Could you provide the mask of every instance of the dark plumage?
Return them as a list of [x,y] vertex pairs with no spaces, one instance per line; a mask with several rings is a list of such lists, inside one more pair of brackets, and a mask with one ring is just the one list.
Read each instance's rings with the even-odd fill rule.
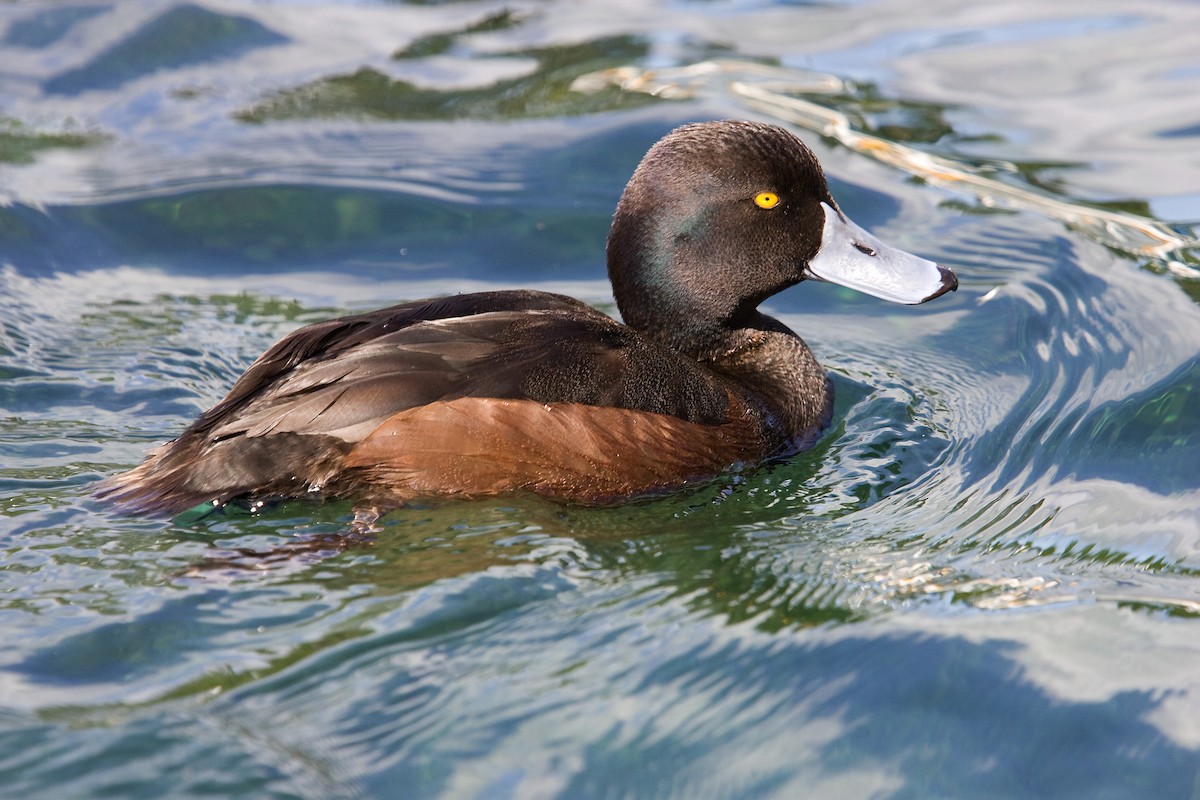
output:
[[[97,495],[133,511],[175,513],[205,502],[296,496],[348,496],[388,506],[419,496],[475,496],[527,490],[576,502],[608,502],[709,478],[737,463],[755,463],[808,445],[827,422],[832,400],[830,382],[803,341],[779,322],[758,312],[759,302],[807,277],[838,280],[901,302],[921,302],[957,287],[952,272],[885,247],[845,219],[833,201],[816,158],[794,136],[777,127],[745,122],[718,122],[681,127],[656,144],[638,167],[618,205],[608,243],[609,274],[626,326],[569,297],[533,291],[488,292],[414,302],[307,326],[288,335],[252,364],[226,397],[135,469],[102,482]],[[884,289],[871,285],[878,268]]]

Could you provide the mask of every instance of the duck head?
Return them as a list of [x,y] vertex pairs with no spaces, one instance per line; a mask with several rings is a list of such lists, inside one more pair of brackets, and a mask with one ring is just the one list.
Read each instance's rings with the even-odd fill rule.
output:
[[777,126],[745,121],[721,121],[687,125],[676,129],[653,146],[636,169],[619,202],[608,241],[608,267],[617,303],[627,324],[684,351],[699,353],[720,345],[722,332],[751,325],[761,301],[808,278],[835,283],[893,302],[919,304],[957,288],[957,279],[949,269],[885,244],[847,218],[829,192],[826,178],[815,156],[797,137]]

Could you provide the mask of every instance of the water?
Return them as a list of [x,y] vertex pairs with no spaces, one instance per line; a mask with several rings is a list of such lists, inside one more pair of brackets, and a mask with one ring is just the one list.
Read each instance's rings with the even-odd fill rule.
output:
[[[1195,29],[1200,12],[1191,2],[1027,2],[606,2],[512,4],[10,3],[0,8],[0,790],[7,797],[1192,797],[1200,794],[1200,262],[1193,244],[1200,216]],[[608,219],[624,181],[648,145],[678,122],[731,115],[788,121],[817,150],[843,208],[888,241],[956,267],[963,288],[927,306],[903,309],[824,285],[804,285],[770,301],[768,309],[806,337],[835,379],[835,424],[812,452],[681,495],[609,509],[581,509],[525,498],[421,505],[390,514],[374,546],[286,553],[346,528],[350,504],[286,503],[262,512],[149,520],[117,515],[88,498],[94,481],[131,465],[221,396],[250,361],[279,336],[310,320],[441,293],[521,285],[571,293],[613,312],[601,256]]]

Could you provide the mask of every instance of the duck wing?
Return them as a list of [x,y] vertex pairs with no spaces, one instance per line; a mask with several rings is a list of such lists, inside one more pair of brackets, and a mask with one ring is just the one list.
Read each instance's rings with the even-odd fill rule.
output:
[[399,413],[471,397],[549,404],[565,403],[653,413],[700,425],[719,424],[726,418],[729,394],[716,376],[573,298],[539,292],[515,291],[472,294],[412,303],[306,326],[285,337],[254,362],[225,398],[199,417],[179,438],[156,449],[142,465],[101,485],[99,496],[140,511],[179,511],[209,500],[220,502],[242,495],[294,495],[321,490],[336,479],[352,449]]

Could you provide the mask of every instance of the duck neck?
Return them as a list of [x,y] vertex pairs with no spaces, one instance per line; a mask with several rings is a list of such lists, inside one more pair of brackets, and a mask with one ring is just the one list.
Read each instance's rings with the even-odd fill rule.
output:
[[696,361],[709,362],[742,345],[747,331],[754,328],[745,324],[750,319],[724,315],[715,315],[690,303],[682,303],[675,292],[659,294],[648,287],[640,291],[637,303],[622,302],[618,295],[618,306],[625,324],[651,339]]
[[626,325],[696,361],[710,361],[745,344],[746,330],[782,330],[794,337],[787,327],[757,311],[758,304],[787,285],[757,285],[745,278],[753,266],[736,263],[736,257],[720,260],[717,267],[696,253],[704,244],[687,238],[671,240],[659,231],[642,229],[643,220],[624,218],[618,213],[608,244],[608,277],[612,282],[613,294]]

